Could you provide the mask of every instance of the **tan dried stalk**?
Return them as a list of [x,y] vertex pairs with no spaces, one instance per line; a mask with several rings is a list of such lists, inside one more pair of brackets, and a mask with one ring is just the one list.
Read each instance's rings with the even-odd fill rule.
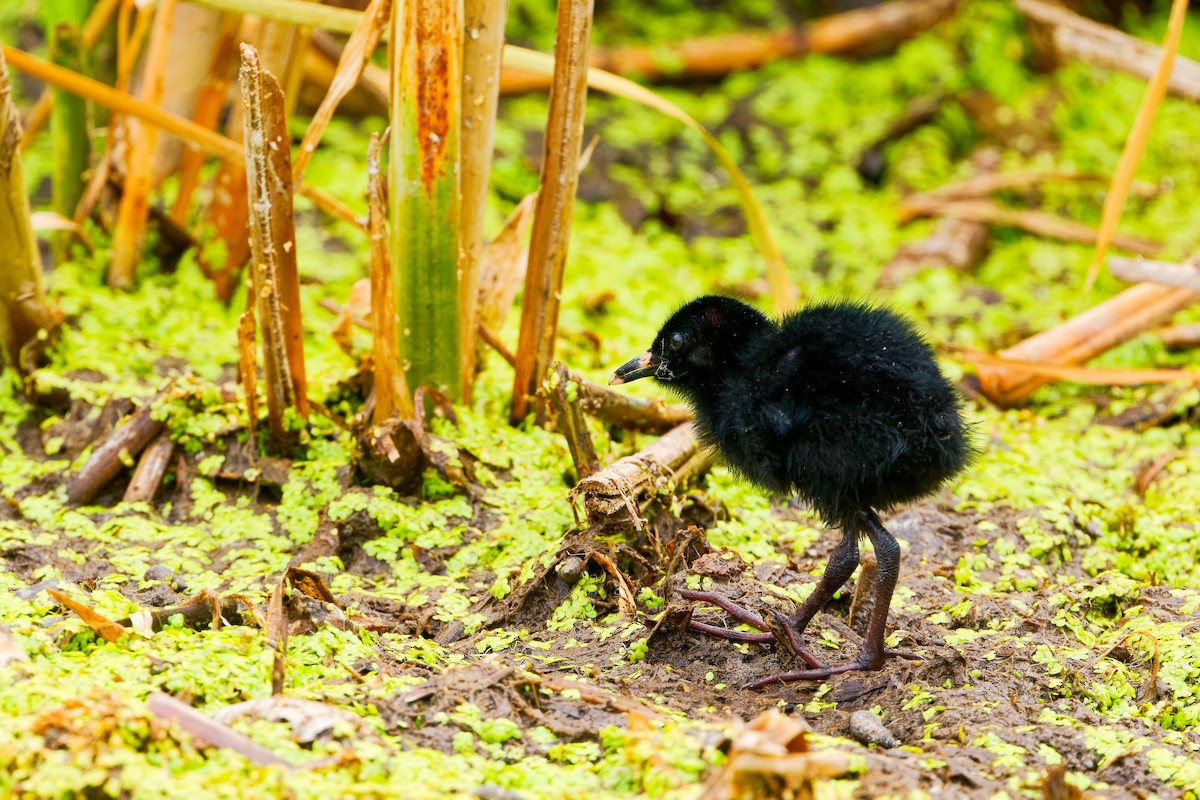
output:
[[371,246],[370,289],[371,328],[373,336],[373,360],[375,395],[374,420],[376,424],[384,423],[396,411],[402,419],[411,419],[414,415],[414,406],[403,372],[398,369],[396,310],[391,259],[388,248],[387,209],[384,179],[380,164],[380,154],[387,134],[382,138],[373,132],[368,152],[368,187],[367,194],[369,210],[368,227]]
[[578,163],[582,149],[587,90],[587,76],[593,6],[592,0],[562,0],[559,5],[555,55],[554,82],[551,94],[539,193],[535,208],[523,299],[520,332],[512,396],[511,420],[516,424],[528,414],[530,399],[534,396],[552,361],[556,337],[559,308],[578,178]]
[[277,447],[286,447],[288,439],[283,412],[293,406],[302,417],[308,413],[296,255],[291,183],[290,148],[282,91],[274,77],[262,68],[256,49],[243,43],[240,82],[242,92],[248,200],[251,211],[252,288],[261,334],[270,431]]
[[469,401],[475,373],[477,309],[484,245],[484,223],[493,152],[493,143],[508,0],[463,0],[466,34],[463,45],[463,77],[461,191],[462,200],[460,244],[461,252],[459,295],[461,375],[463,401]]
[[21,127],[17,110],[12,101],[7,67],[4,57],[0,53],[0,244],[0,310],[0,357],[17,368],[21,367],[20,353],[22,348],[37,337],[38,331],[52,325],[52,317],[46,304],[42,282],[41,263],[36,241],[30,222],[30,209],[20,156]]
[[[112,256],[107,275],[107,283],[114,288],[125,288],[133,282],[142,253],[142,244],[149,213],[149,196],[152,189],[153,155],[157,146],[158,131],[156,127],[139,123],[126,126],[127,140],[124,185],[113,236]],[[174,22],[175,0],[161,0],[155,13],[139,98],[150,105],[160,105],[164,90],[163,75],[170,52],[170,39]]]

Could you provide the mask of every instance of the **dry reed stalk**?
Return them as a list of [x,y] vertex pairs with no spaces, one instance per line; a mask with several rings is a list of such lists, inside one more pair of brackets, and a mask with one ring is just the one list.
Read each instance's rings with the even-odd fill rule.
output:
[[293,406],[301,417],[307,416],[308,406],[300,310],[291,183],[290,148],[282,91],[273,76],[263,68],[254,47],[243,43],[240,82],[242,95],[248,195],[252,257],[252,290],[262,342],[269,426],[276,447],[286,448],[290,439],[283,412]]
[[587,74],[593,6],[592,0],[563,0],[558,7],[553,88],[551,92],[539,192],[535,207],[528,263],[526,271],[519,340],[512,395],[511,422],[518,423],[529,413],[529,402],[535,395],[552,361],[557,331],[558,315],[578,178],[578,164],[582,149],[587,90]]

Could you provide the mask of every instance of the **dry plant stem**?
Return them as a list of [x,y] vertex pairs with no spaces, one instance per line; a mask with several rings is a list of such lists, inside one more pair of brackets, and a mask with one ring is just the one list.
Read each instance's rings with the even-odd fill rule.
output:
[[[13,68],[57,86],[84,96],[114,111],[136,117],[163,130],[184,138],[225,161],[243,162],[245,157],[241,144],[213,131],[148,104],[141,102],[122,91],[56,66],[7,45],[0,45],[0,50]],[[359,226],[359,215],[327,193],[308,184],[301,183],[298,192],[327,214]]]
[[[142,253],[142,246],[149,210],[149,196],[152,189],[153,155],[157,146],[158,129],[153,126],[137,123],[126,125],[128,140],[126,151],[124,189],[119,206],[113,236],[111,260],[107,275],[108,286],[124,289],[133,282]],[[174,22],[175,0],[160,0],[155,14],[148,53],[142,75],[141,100],[149,105],[160,105],[164,90],[163,75],[170,52],[170,41]]]
[[481,340],[489,346],[506,361],[510,367],[515,367],[516,361],[516,357],[504,344],[496,334],[482,323],[478,325],[477,332]]
[[[1076,59],[1099,67],[1127,73],[1146,81],[1153,79],[1162,60],[1162,48],[1124,33],[1113,27],[1101,24],[1075,13],[1062,5],[1041,0],[1016,0],[1016,7],[1031,20],[1050,29],[1053,44],[1059,55]],[[1200,63],[1177,55],[1167,86],[1168,93],[1194,101],[1200,101]]]
[[[599,461],[579,401],[578,386],[569,370],[560,362],[555,363],[552,375],[545,384],[545,389],[555,413],[558,427],[566,440],[577,475],[581,479],[596,473],[599,468]],[[575,392],[569,392],[573,385],[577,388]]]
[[[167,49],[170,54],[164,65],[161,81],[165,89],[160,105],[163,109],[181,116],[194,118],[199,98],[209,78],[209,67],[214,64],[221,46],[224,22],[222,13],[184,2],[175,8],[173,25]],[[153,187],[159,187],[167,177],[177,172],[184,149],[184,143],[177,136],[163,135],[158,138],[151,171]]]
[[237,331],[239,359],[239,374],[243,389],[246,404],[247,420],[247,430],[252,451],[257,451],[256,442],[256,433],[258,422],[257,365],[255,352],[256,344],[256,329],[253,309],[249,309],[240,315]]
[[[817,53],[844,53],[868,49],[879,51],[913,36],[952,14],[961,0],[897,0],[865,9],[846,12],[815,20],[802,30],[794,29],[771,33],[742,33],[700,38],[656,48],[634,47],[595,52],[590,61],[592,67],[621,75],[635,75],[643,79],[720,77],[734,71],[753,69],[771,61]],[[543,76],[527,72],[505,69],[501,89],[506,94],[543,90],[549,87],[549,81]]]
[[77,615],[95,633],[107,642],[111,643],[119,640],[125,636],[128,632],[125,628],[82,603],[75,601],[65,594],[54,589],[47,589],[47,594]]
[[392,78],[389,197],[390,205],[390,251],[398,256],[394,261],[399,361],[409,387],[445,387],[457,398],[461,389],[459,282],[460,234],[460,174],[462,14],[461,0],[408,0],[393,4],[389,60]]
[[[126,423],[112,432],[105,442],[95,449],[87,463],[72,477],[67,489],[68,503],[76,506],[88,503],[105,484],[123,468],[125,460],[139,455],[149,442],[157,436],[163,427],[163,422],[152,418],[152,411],[155,401],[150,401],[130,416]],[[155,399],[163,397],[161,392]]]
[[46,304],[42,281],[41,263],[36,241],[30,222],[30,208],[20,156],[21,127],[15,106],[12,101],[8,73],[4,57],[0,54],[0,243],[0,331],[0,366],[5,361],[19,369],[21,365],[20,353],[22,348],[37,337],[38,331],[52,325],[52,316]]
[[[193,118],[194,123],[210,130],[215,130],[219,123],[231,82],[234,65],[238,54],[238,33],[241,22],[241,14],[225,14],[222,20],[211,62],[205,71],[205,79],[196,99]],[[191,213],[193,196],[199,184],[201,171],[206,159],[206,153],[191,142],[185,142],[178,170],[179,187],[170,217],[181,226],[187,225]]]
[[327,92],[306,130],[293,165],[293,179],[297,182],[301,179],[327,125],[341,100],[354,88],[380,40],[390,16],[391,0],[371,0],[342,51],[336,72],[331,81]]
[[254,764],[266,766],[276,766],[286,769],[296,769],[294,765],[254,742],[247,737],[197,711],[190,706],[166,694],[157,692],[151,695],[147,703],[147,709],[157,718],[178,725],[186,733],[213,746],[226,748],[238,753]]
[[981,262],[987,251],[989,242],[989,233],[986,223],[949,217],[940,220],[929,235],[924,239],[904,244],[881,271],[876,285],[882,287],[898,286],[907,276],[925,268],[938,267],[964,270],[973,268]]
[[1108,261],[1109,270],[1113,275],[1121,280],[1132,282],[1143,281],[1168,286],[1180,287],[1200,291],[1200,268],[1194,265],[1182,264],[1136,258],[1126,258],[1109,256]]
[[374,132],[371,137],[367,160],[370,252],[371,328],[373,339],[372,357],[375,393],[374,421],[378,426],[398,411],[401,419],[412,419],[415,413],[411,394],[408,390],[403,372],[399,368],[397,349],[396,306],[394,294],[394,275],[388,247],[387,212],[384,181],[380,163],[380,154],[384,141]]
[[288,635],[288,618],[285,612],[283,598],[284,580],[282,577],[275,585],[269,601],[267,613],[267,647],[272,653],[273,662],[272,671],[272,695],[282,695],[286,681],[286,659]]
[[1192,323],[1164,327],[1158,331],[1158,335],[1164,346],[1169,350],[1173,352],[1188,350],[1200,346],[1200,323]]
[[174,444],[168,433],[162,432],[155,437],[142,453],[123,498],[123,502],[151,502],[157,492],[174,452]]
[[[998,354],[1005,359],[1063,365],[1081,364],[1139,334],[1164,322],[1180,310],[1200,301],[1200,291],[1140,283],[1052,329],[1036,335]],[[981,365],[978,372],[983,392],[992,401],[1005,406],[1021,403],[1037,388],[1053,379],[1043,376],[1035,376],[998,366]]]
[[252,288],[262,342],[269,424],[276,447],[286,447],[288,438],[283,411],[292,406],[303,418],[308,412],[292,203],[289,142],[282,93],[272,74],[263,70],[253,46],[242,44],[241,85],[245,128],[248,201],[251,210]]
[[578,163],[582,149],[587,90],[587,69],[593,6],[592,0],[562,0],[558,7],[553,90],[550,99],[539,192],[535,207],[524,293],[512,398],[511,422],[520,422],[529,412],[529,402],[543,379],[553,357],[560,301],[578,179]]
[[484,247],[484,224],[493,152],[493,141],[499,94],[499,83],[504,41],[504,30],[508,4],[507,0],[464,0],[464,18],[466,33],[463,42],[463,98],[461,124],[462,151],[461,172],[461,211],[459,308],[460,322],[460,366],[463,402],[469,402],[475,374],[477,311],[482,255]]
[[626,516],[639,528],[643,525],[639,512],[654,498],[700,473],[710,463],[711,453],[699,447],[698,433],[690,422],[677,427],[653,442],[637,454],[620,459],[601,471],[581,480],[573,492],[582,496],[589,522],[594,525],[600,524],[617,515]]
[[1181,38],[1189,0],[1173,0],[1167,32],[1159,65],[1147,88],[1146,93],[1127,139],[1104,205],[1095,253],[1087,274],[1085,290],[1090,291],[1099,273],[1110,244],[1115,242],[1115,233],[1136,168],[1141,159],[1150,136],[1157,113],[1164,97]]
[[[1038,235],[1065,241],[1092,244],[1097,241],[1098,232],[1089,226],[1072,220],[1038,211],[1007,208],[989,199],[947,201],[922,208],[920,214],[943,216],[995,225],[1015,227]],[[1111,239],[1114,246],[1140,255],[1153,256],[1161,250],[1161,244],[1131,236],[1117,235]]]
[[[99,0],[93,8],[82,28],[80,37],[83,53],[91,50],[102,33],[106,30],[111,19],[118,7],[120,0]],[[50,115],[53,102],[51,87],[45,87],[26,117],[21,145],[22,150],[27,149]]]

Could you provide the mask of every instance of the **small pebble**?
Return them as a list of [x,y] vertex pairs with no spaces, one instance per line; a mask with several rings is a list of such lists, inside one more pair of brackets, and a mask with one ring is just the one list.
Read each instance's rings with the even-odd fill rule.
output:
[[851,714],[849,725],[850,736],[864,745],[876,745],[883,748],[892,748],[898,746],[899,742],[895,737],[873,712],[865,710],[860,710]]
[[559,562],[555,569],[558,576],[568,584],[573,585],[578,582],[582,575],[587,563],[585,559],[577,556],[567,556]]
[[168,567],[160,564],[149,567],[144,574],[144,580],[149,581],[160,581],[164,583],[176,592],[181,592],[187,589],[187,585],[183,578]]

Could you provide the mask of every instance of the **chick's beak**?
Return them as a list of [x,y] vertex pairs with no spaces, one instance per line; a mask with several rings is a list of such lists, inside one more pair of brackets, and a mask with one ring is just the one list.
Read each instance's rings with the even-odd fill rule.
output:
[[626,383],[655,374],[663,359],[647,351],[636,357],[615,370],[609,381],[609,385],[618,385]]

